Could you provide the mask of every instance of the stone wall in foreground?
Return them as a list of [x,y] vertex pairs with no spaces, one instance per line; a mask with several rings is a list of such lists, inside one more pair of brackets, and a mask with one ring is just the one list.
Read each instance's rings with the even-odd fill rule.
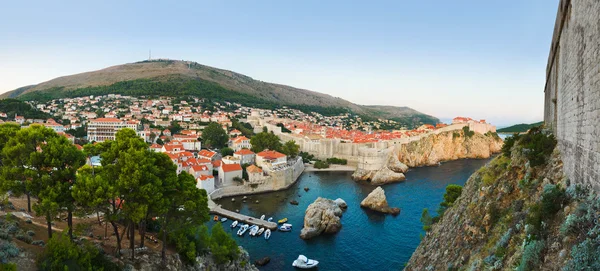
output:
[[573,181],[600,191],[600,1],[594,0],[561,0],[557,16],[547,69],[547,75],[545,89],[545,106],[544,119],[547,127],[551,127],[557,137],[559,150],[561,151],[565,174]]

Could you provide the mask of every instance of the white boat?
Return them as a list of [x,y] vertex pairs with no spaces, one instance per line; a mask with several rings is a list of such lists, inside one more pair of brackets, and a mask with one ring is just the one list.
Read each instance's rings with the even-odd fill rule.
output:
[[227,221],[228,219],[225,217],[223,217],[220,221],[223,223]]
[[292,266],[295,267],[303,269],[308,269],[313,268],[317,266],[319,262],[315,260],[309,259],[305,256],[303,255],[299,255],[297,259],[293,262]]
[[257,232],[259,231],[259,227],[255,225],[254,225],[250,228],[250,231],[249,235],[252,236],[256,236]]
[[271,222],[273,219],[273,217],[269,217],[268,222]]
[[257,233],[256,235],[260,236],[264,231],[265,229],[264,228],[260,228]]
[[288,226],[281,226],[280,225],[279,230],[284,232],[288,232],[292,230],[292,228]]
[[233,228],[237,227],[238,223],[237,219],[236,221],[235,221],[231,224],[231,228]]
[[262,220],[264,220],[265,219],[265,215],[264,214],[259,218]]
[[245,224],[241,226],[237,233],[239,237],[240,236],[243,236],[246,231],[248,230],[249,226],[246,224]]
[[265,234],[264,236],[265,240],[268,240],[270,238],[271,234],[271,230],[269,229],[267,229],[264,234]]
[[285,223],[281,225],[283,226],[290,227],[291,229],[292,225],[293,224]]

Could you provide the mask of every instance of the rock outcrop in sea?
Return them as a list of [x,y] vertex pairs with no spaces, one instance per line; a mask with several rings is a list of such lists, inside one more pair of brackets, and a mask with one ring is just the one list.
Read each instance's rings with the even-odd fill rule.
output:
[[396,215],[400,213],[400,209],[395,207],[391,207],[389,206],[385,195],[385,191],[381,187],[377,187],[360,203],[361,207],[365,207],[378,212],[391,214]]
[[352,177],[355,181],[367,182],[373,185],[381,185],[394,182],[399,182],[406,179],[403,173],[407,171],[408,167],[399,161],[391,147],[390,149],[382,150],[364,149],[359,151],[362,155],[362,161],[359,161],[357,169],[353,174]]
[[319,197],[314,202],[310,204],[305,212],[304,222],[304,226],[301,232],[300,237],[303,239],[310,239],[323,233],[330,234],[336,233],[340,230],[342,226],[341,222],[342,210],[334,200]]

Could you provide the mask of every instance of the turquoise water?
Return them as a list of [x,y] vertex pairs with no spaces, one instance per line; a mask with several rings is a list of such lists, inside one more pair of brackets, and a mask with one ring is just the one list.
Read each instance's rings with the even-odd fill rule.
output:
[[[437,209],[448,183],[464,185],[469,176],[486,163],[490,159],[478,160],[468,159],[444,163],[437,167],[415,168],[406,173],[406,182],[384,185],[384,189],[390,206],[401,208],[401,213],[396,217],[379,214],[361,208],[359,204],[375,187],[368,185],[360,185],[351,180],[351,173],[329,172],[309,172],[303,173],[297,183],[288,190],[265,194],[248,196],[247,203],[242,203],[241,197],[236,197],[236,202],[231,202],[231,198],[222,199],[218,203],[231,210],[239,209],[241,213],[259,217],[263,214],[276,220],[287,217],[294,228],[291,232],[273,232],[271,239],[267,241],[262,237],[238,237],[229,227],[232,221],[225,222],[224,226],[250,254],[252,261],[268,255],[272,261],[260,270],[294,270],[291,264],[299,253],[320,261],[319,270],[401,270],[419,244],[422,231],[420,220],[422,208]],[[302,240],[299,236],[306,207],[319,196],[334,199],[339,197],[345,200],[349,206],[341,219],[343,226],[340,232],[334,235],[322,235],[309,240]],[[294,199],[300,204],[295,207],[288,202]],[[304,187],[311,188],[308,192],[304,192]],[[259,199],[259,204],[253,203]]]

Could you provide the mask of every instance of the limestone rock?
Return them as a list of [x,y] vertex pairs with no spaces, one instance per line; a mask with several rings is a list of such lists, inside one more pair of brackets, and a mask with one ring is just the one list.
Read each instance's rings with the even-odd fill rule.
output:
[[378,212],[387,213],[391,214],[396,215],[400,213],[400,209],[395,207],[389,207],[385,194],[385,192],[381,187],[377,187],[360,203],[361,207],[365,207]]
[[381,154],[377,153],[373,153],[373,150],[364,150],[365,156],[375,157],[368,161],[362,161],[357,168],[357,170],[353,173],[352,178],[356,181],[362,181],[367,182],[373,185],[381,185],[389,183],[404,181],[406,178],[403,173],[408,170],[408,166],[399,161],[398,157],[391,149],[384,150]]
[[310,204],[305,212],[304,223],[304,227],[299,235],[303,239],[309,239],[324,233],[330,234],[338,232],[342,227],[341,222],[342,211],[335,201],[328,199],[319,197],[314,202]]
[[342,199],[341,198],[337,198],[334,202],[336,203],[338,207],[339,207],[343,210],[344,210],[348,207],[346,202]]

